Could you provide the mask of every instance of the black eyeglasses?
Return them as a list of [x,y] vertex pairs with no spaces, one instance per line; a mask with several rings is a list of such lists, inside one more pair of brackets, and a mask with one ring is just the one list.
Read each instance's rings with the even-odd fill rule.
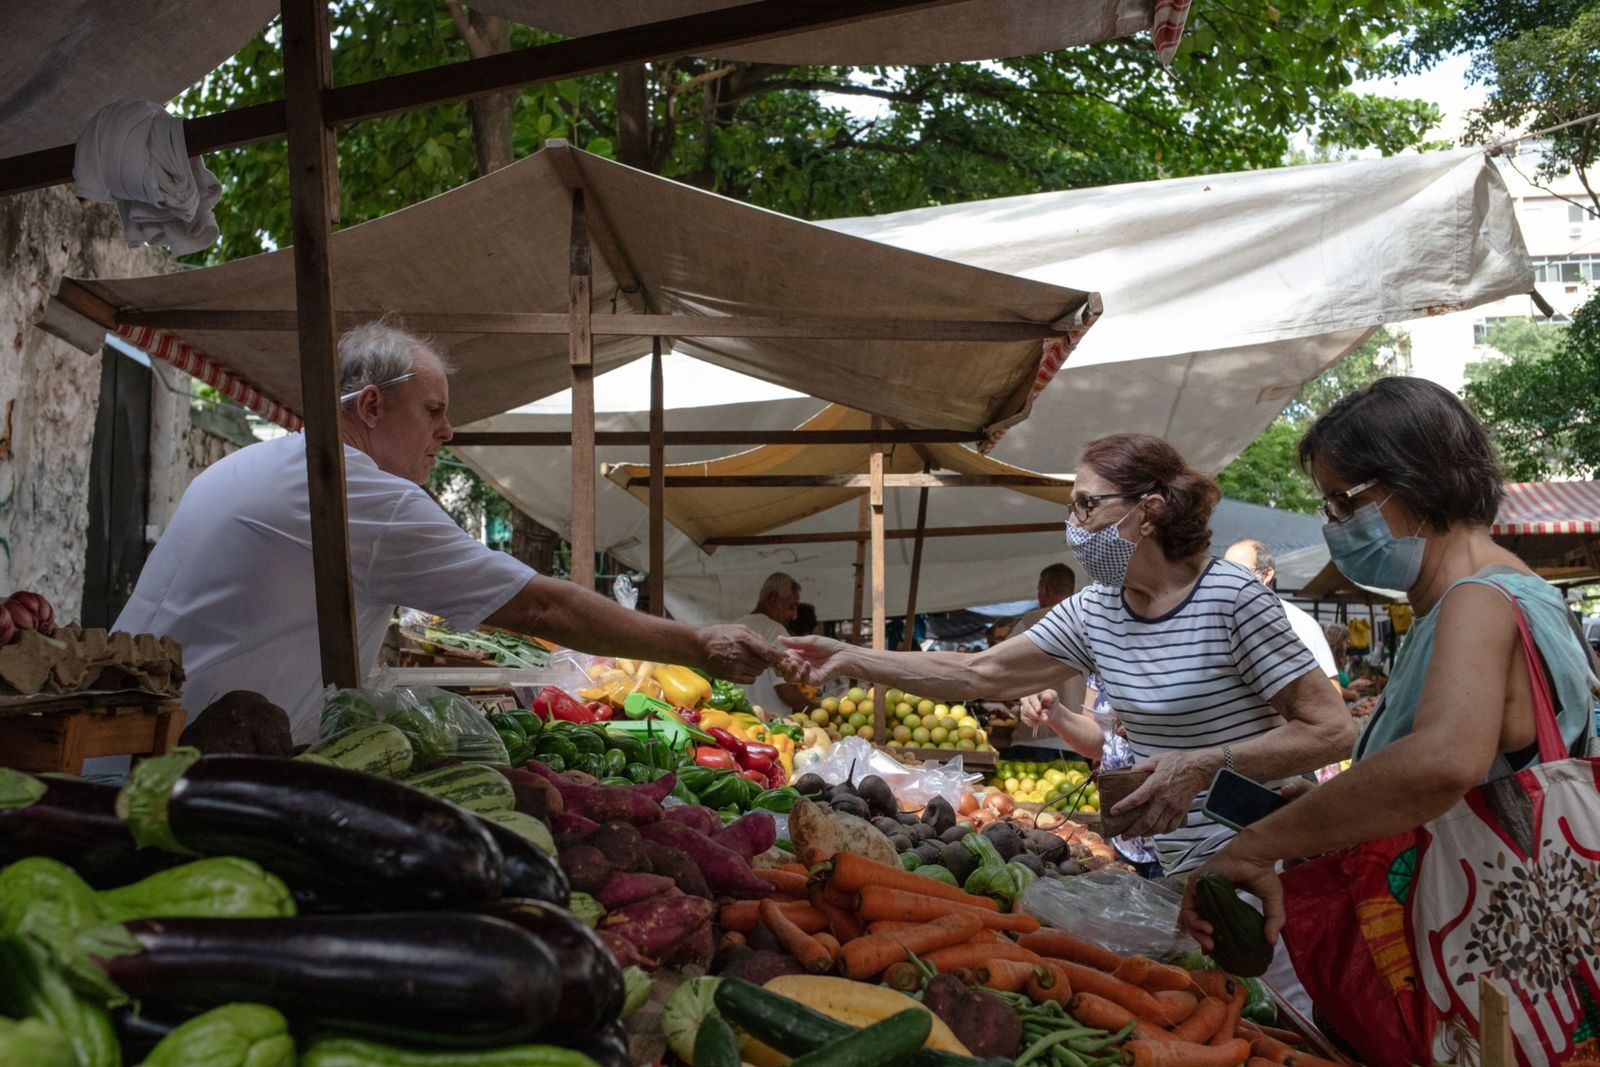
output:
[[1352,498],[1378,485],[1378,479],[1372,479],[1342,491],[1326,495],[1319,509],[1320,513],[1331,523],[1342,523],[1352,518],[1358,506]]
[[1115,499],[1136,499],[1145,496],[1151,489],[1139,492],[1131,493],[1076,494],[1071,498],[1070,507],[1073,516],[1081,523],[1086,522],[1094,511],[1103,501]]

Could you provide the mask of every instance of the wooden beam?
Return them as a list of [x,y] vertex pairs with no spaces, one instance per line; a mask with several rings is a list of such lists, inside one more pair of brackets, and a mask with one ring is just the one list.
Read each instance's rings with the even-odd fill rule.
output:
[[[867,474],[832,475],[701,476],[669,473],[665,480],[670,488],[812,488],[871,489],[875,484],[884,488],[1072,488],[1072,480],[1039,475],[984,475],[928,473],[882,474],[880,482],[871,472]],[[649,478],[631,477],[626,484],[627,489],[648,484]]]
[[648,589],[651,612],[659,617],[664,615],[665,539],[664,490],[665,462],[663,357],[661,338],[653,339],[651,375],[650,438],[650,459],[651,481],[649,493],[649,560]]
[[918,509],[906,611],[906,621],[902,649],[906,651],[913,651],[917,599],[925,538],[929,489],[925,487],[919,490]]
[[1517,1061],[1514,1049],[1510,1015],[1510,996],[1504,987],[1490,975],[1480,975],[1478,979],[1480,1059],[1481,1067],[1514,1067]]
[[[884,474],[885,446],[879,442],[873,446],[869,462],[870,487],[868,497],[870,510],[872,629],[871,648],[882,651],[886,646],[886,593],[884,517],[885,493]],[[884,688],[872,680],[874,738],[880,743],[886,739],[887,726]],[[872,418],[872,429],[882,429],[882,420],[876,417]]]
[[596,476],[593,341],[590,325],[592,302],[592,270],[583,191],[577,189],[571,196],[571,231],[569,253],[569,358],[572,391],[571,498],[571,578],[583,588],[593,591],[595,575],[595,480]]
[[[867,531],[851,531],[734,536],[708,539],[702,545],[706,548],[745,546],[765,546],[855,542],[862,551],[868,539]],[[939,538],[1061,532],[1063,522],[1024,523],[942,527],[928,527],[923,532],[924,538]],[[885,539],[903,539],[915,537],[918,531],[914,528],[894,528],[885,531]],[[867,498],[862,497],[863,506]]]
[[[811,445],[872,444],[877,436],[869,430],[692,430],[663,432],[666,445],[715,445],[738,446],[767,445]],[[568,447],[571,440],[570,432],[465,431],[456,433],[450,443],[455,447]],[[948,443],[974,443],[984,440],[985,434],[976,431],[945,429],[885,430],[881,436],[887,444]],[[602,446],[648,446],[651,439],[647,431],[597,431],[596,442]]]
[[[848,24],[890,14],[936,8],[960,0],[763,0],[731,8],[722,8],[356,84],[321,91],[322,109],[329,124],[344,124],[633,65],[762,41],[798,32]],[[286,101],[274,101],[184,121],[186,149],[194,156],[284,136],[288,128]],[[76,146],[70,144],[0,160],[0,195],[71,180]]]
[[[1053,335],[1048,324],[1003,320],[917,319],[888,316],[852,317],[803,314],[768,316],[602,313],[592,315],[591,332],[598,336],[738,337],[760,339],[833,340],[947,341],[985,343],[1041,339]],[[176,332],[205,331],[293,332],[297,327],[294,310],[176,308],[161,310],[124,309],[116,315],[117,324],[153,327]],[[560,313],[522,312],[417,312],[399,316],[410,330],[433,334],[564,334],[567,330],[567,315]],[[383,317],[381,310],[339,311],[337,319],[343,329]]]
[[868,499],[864,495],[859,499],[858,514],[858,530],[855,539],[857,547],[854,568],[854,584],[851,641],[856,644],[863,644],[862,631],[867,543],[870,525]]
[[[586,218],[592,243],[626,294],[637,293],[647,308],[654,310],[650,297],[643,285],[637,270],[598,200],[586,194]],[[545,147],[556,172],[570,191],[591,192],[584,181],[572,148],[564,139],[552,139],[545,142]]]
[[325,93],[332,80],[326,0],[282,0],[282,26],[290,191],[303,415],[305,424],[311,548],[323,684],[352,689],[361,681],[349,552],[343,445],[340,429],[339,378],[329,246],[336,205],[337,163],[333,131],[323,109]]

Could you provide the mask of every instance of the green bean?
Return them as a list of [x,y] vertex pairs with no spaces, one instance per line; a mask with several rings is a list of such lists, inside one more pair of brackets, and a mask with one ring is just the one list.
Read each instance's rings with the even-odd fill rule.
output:
[[[1015,1060],[1014,1067],[1022,1067],[1048,1050],[1059,1049],[1066,1053],[1071,1067],[1088,1067],[1081,1057],[1067,1049],[1061,1048],[1064,1043],[1076,1036],[1082,1037],[1085,1027],[1074,1030],[1062,1030],[1039,1039],[1029,1046],[1024,1053]],[[1100,1033],[1105,1031],[1094,1031]]]
[[1119,1044],[1129,1037],[1137,1024],[1136,1019],[1126,1024],[1114,1034],[1108,1034],[1099,1038],[1076,1041],[1072,1043],[1073,1050],[1080,1053],[1091,1053],[1100,1052],[1112,1046]]

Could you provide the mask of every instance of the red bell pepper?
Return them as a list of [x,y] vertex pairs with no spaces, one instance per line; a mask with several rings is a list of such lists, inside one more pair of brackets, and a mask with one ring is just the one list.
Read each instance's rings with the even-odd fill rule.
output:
[[695,747],[694,762],[699,766],[720,769],[728,769],[737,770],[734,754],[720,747],[708,745],[702,745]]
[[781,766],[778,750],[773,746],[765,743],[746,741],[740,754],[740,762],[747,769],[758,770],[768,775],[775,764]]
[[544,686],[537,695],[532,703],[530,710],[548,720],[559,720],[582,724],[595,721],[595,714],[589,707],[578,701],[557,686]]
[[615,709],[610,705],[593,700],[586,705],[590,711],[594,722],[612,721],[615,716]]
[[741,771],[740,775],[744,778],[756,783],[764,789],[770,788],[770,784],[766,775],[757,770],[750,769]]
[[678,717],[689,724],[698,725],[701,721],[702,716],[699,709],[691,708],[679,707],[674,709]]
[[718,727],[710,727],[705,731],[713,737],[722,748],[737,755],[742,754],[746,743],[742,741],[725,729]]

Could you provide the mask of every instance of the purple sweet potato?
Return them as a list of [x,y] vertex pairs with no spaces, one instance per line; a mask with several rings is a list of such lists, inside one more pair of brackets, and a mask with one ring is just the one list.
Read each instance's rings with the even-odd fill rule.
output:
[[707,836],[713,836],[721,830],[722,824],[716,812],[709,808],[701,805],[678,805],[665,809],[664,818],[686,825]]
[[703,874],[693,860],[681,849],[653,841],[645,840],[644,845],[645,852],[654,873],[671,878],[680,890],[686,893],[711,899],[712,894]]
[[715,841],[748,858],[752,858],[771,848],[776,840],[776,825],[771,813],[752,811],[720,830],[714,837]]
[[670,890],[677,892],[675,884],[671,879],[660,875],[614,871],[595,895],[599,903],[609,912],[664,893]]
[[759,899],[770,894],[771,886],[754,874],[746,858],[681,823],[664,820],[641,828],[641,833],[648,840],[678,848],[687,853],[700,869],[710,887],[720,895],[741,899]]
[[676,785],[676,775],[670,772],[651,782],[636,784],[630,787],[631,791],[658,804],[666,799],[672,792]]
[[564,812],[564,804],[559,792],[550,781],[531,771],[513,768],[497,768],[511,783],[514,791],[516,810],[548,822],[553,816]]
[[529,761],[527,769],[545,780],[559,792],[565,812],[579,815],[599,823],[618,821],[640,824],[657,821],[663,817],[660,805],[647,794],[635,792],[634,787],[618,787],[578,784],[565,775],[557,775],[547,766],[536,761]]
[[580,845],[562,852],[559,857],[559,863],[574,891],[596,894],[607,883],[613,873],[603,853],[590,846]]
[[636,946],[619,932],[602,928],[596,932],[621,967],[638,966],[647,971],[653,971],[659,968],[660,962],[641,953]]
[[557,835],[574,833],[586,836],[599,828],[599,823],[594,820],[571,811],[565,811],[552,815],[549,821],[552,831]]
[[583,844],[597,849],[604,854],[612,870],[624,872],[647,872],[651,870],[651,865],[645,850],[645,841],[635,827],[625,822],[609,822],[589,833],[583,840]]
[[662,956],[663,965],[709,967],[715,951],[715,943],[712,922],[708,919],[689,934],[681,939]]
[[611,912],[602,921],[600,930],[617,933],[631,943],[640,954],[660,960],[701,926],[708,924],[716,906],[712,902],[672,890]]

